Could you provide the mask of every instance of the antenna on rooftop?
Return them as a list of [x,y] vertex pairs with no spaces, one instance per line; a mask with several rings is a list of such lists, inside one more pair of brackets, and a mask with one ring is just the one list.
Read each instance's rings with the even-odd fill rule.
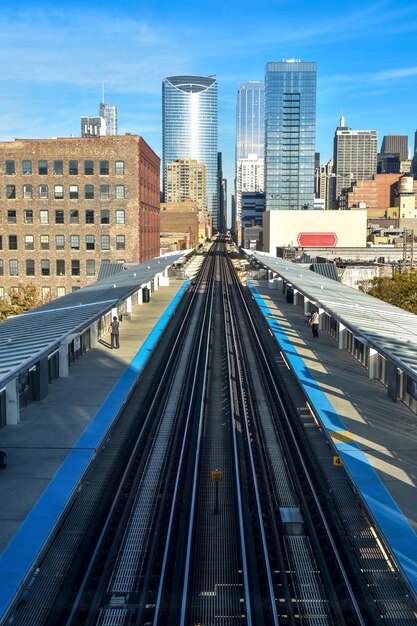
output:
[[104,80],[102,83],[102,103],[106,102],[105,101],[104,98]]

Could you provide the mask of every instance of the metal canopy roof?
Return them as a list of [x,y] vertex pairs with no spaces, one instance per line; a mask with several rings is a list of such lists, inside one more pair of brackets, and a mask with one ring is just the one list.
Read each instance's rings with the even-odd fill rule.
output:
[[345,285],[311,271],[307,267],[263,253],[246,251],[264,266],[281,277],[309,299],[318,305],[331,316],[348,328],[355,336],[362,339],[386,358],[396,363],[399,368],[409,374],[413,379],[417,379],[417,315],[411,313]]
[[10,318],[0,324],[0,390],[8,382],[22,372],[31,367],[42,358],[55,350],[66,337],[80,332],[86,328],[94,321],[109,311],[159,274],[190,251],[183,251],[178,253],[169,254],[140,264],[130,264],[121,272],[43,305],[31,311]]

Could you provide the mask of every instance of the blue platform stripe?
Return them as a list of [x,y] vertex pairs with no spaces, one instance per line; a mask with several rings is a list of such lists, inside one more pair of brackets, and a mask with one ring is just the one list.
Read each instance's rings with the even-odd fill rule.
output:
[[[331,438],[338,453],[342,458],[345,468],[366,504],[375,522],[393,553],[399,566],[403,571],[415,593],[417,593],[417,537],[414,531],[371,465],[355,441],[348,441],[352,436],[345,426],[342,420],[322,390],[288,335],[255,287],[248,281],[247,285],[284,353],[286,359],[300,382],[310,403],[314,407],[315,413]],[[346,441],[337,441],[338,436],[345,436]]]
[[44,491],[3,552],[0,556],[0,620],[4,615],[21,589],[41,550],[56,525],[93,458],[96,451],[106,436],[121,407],[128,397],[142,369],[173,314],[189,283],[185,281],[152,330],[126,370],[110,392],[103,405],[97,412],[61,465],[51,481]]

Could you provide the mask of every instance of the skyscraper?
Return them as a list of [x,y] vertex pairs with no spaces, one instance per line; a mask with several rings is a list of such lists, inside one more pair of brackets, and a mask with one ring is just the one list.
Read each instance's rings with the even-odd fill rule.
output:
[[164,186],[164,192],[166,196],[166,165],[178,159],[193,159],[206,165],[207,171],[207,204],[209,213],[213,220],[213,228],[217,229],[218,225],[217,186],[217,79],[212,76],[183,75],[166,77],[163,81],[162,87],[163,123],[163,158],[162,162]]
[[381,154],[399,154],[399,160],[403,161],[408,159],[408,135],[396,135],[386,135],[383,137],[381,149]]
[[103,100],[100,104],[100,108],[99,115],[105,119],[106,123],[106,135],[110,136],[113,135],[118,135],[118,113],[117,106],[106,103]]
[[302,62],[293,58],[280,62],[271,62],[266,65],[265,86],[265,176],[266,210],[281,210],[314,208],[314,173],[316,98],[316,62]]
[[165,203],[180,202],[190,199],[198,203],[199,208],[205,215],[207,212],[207,201],[206,174],[207,168],[205,164],[199,163],[195,160],[191,159],[178,159],[167,164],[165,172],[166,180]]
[[340,120],[340,124],[336,129],[334,140],[334,150],[333,159],[334,163],[333,208],[337,208],[341,194],[343,189],[349,189],[353,183],[359,180],[370,180],[377,170],[377,130],[352,130],[346,126],[343,115]]

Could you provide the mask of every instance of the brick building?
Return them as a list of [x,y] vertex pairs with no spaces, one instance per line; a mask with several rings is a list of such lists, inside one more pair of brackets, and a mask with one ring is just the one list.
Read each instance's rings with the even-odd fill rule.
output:
[[161,250],[171,251],[195,247],[199,244],[199,224],[202,213],[199,209],[198,203],[191,200],[179,202],[162,203],[160,216],[161,222]]
[[33,140],[19,139],[12,142],[0,142],[0,298],[20,283],[35,283],[44,297],[56,297],[96,281],[101,262],[142,262],[159,255],[160,221],[159,197],[160,189],[160,159],[139,135],[125,135],[88,138],[64,138]]
[[341,198],[341,208],[346,210],[357,209],[380,210],[382,216],[387,208],[394,206],[397,193],[398,182],[401,177],[397,172],[396,174],[374,174],[371,180],[359,180],[348,189],[343,192]]

